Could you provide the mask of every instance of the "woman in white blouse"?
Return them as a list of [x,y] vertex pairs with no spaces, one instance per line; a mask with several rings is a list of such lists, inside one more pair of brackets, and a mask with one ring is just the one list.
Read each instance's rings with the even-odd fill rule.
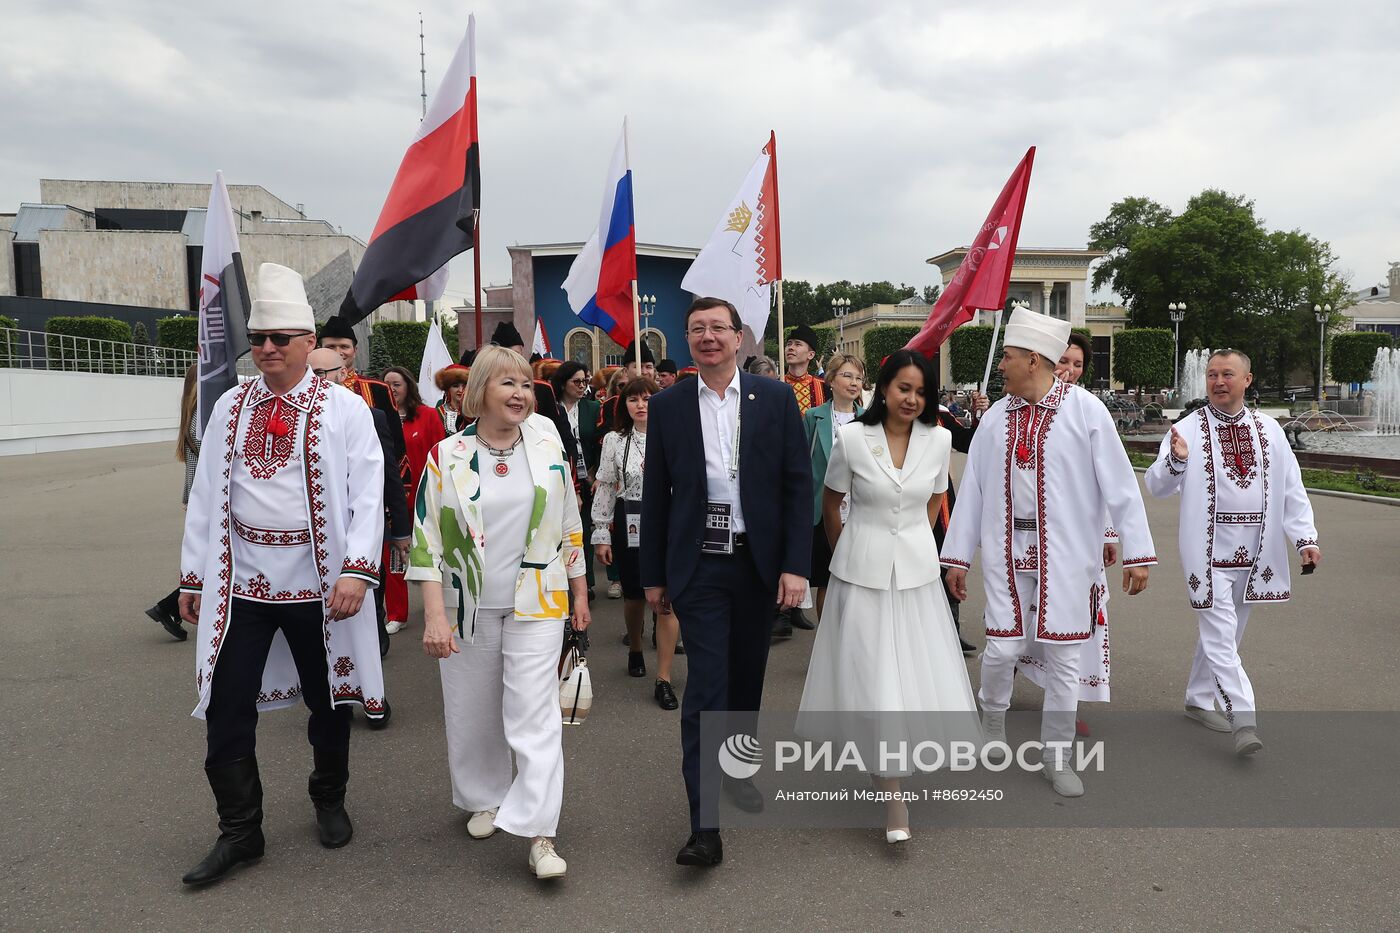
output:
[[[646,674],[642,643],[646,603],[640,577],[638,553],[649,397],[660,389],[651,379],[643,376],[627,381],[617,405],[617,430],[608,433],[603,440],[592,504],[593,542],[596,558],[606,566],[616,566],[620,576],[629,646],[628,673],[637,678]],[[657,616],[656,640],[658,672],[653,694],[660,708],[672,711],[679,706],[671,681],[671,669],[679,633],[678,620],[669,610]]]
[[[832,548],[829,587],[801,701],[799,727],[806,734],[835,731],[860,744],[978,739],[976,706],[940,576],[933,529],[948,482],[951,434],[937,425],[936,372],[923,355],[900,349],[882,364],[870,408],[840,430],[825,476],[823,523]],[[909,816],[905,803],[893,798],[886,802],[886,839],[892,844],[910,839]],[[897,792],[903,769],[872,777],[878,791]],[[843,528],[840,506],[849,495],[849,514]]]

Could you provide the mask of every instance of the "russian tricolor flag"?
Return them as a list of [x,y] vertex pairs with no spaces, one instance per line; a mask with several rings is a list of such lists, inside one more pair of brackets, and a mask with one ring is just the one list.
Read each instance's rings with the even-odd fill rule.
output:
[[440,298],[447,281],[447,261],[472,246],[480,195],[475,48],[475,15],[468,18],[468,28],[398,170],[366,250],[339,313],[351,324],[364,318],[390,300],[434,300]]
[[570,307],[584,323],[601,328],[620,346],[627,346],[634,338],[634,281],[637,277],[632,178],[627,156],[627,126],[624,120],[623,133],[614,150],[606,181],[599,224],[576,258],[562,287],[566,291]]

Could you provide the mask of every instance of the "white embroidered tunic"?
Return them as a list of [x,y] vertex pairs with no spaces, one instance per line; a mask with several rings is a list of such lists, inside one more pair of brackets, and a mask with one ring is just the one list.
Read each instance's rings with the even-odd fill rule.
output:
[[239,569],[233,583],[233,596],[261,602],[315,602],[322,598],[313,554],[305,490],[302,429],[310,407],[309,378],[284,397],[261,391],[248,404],[247,423],[234,448],[230,484],[230,516],[234,565]]
[[1024,638],[1031,607],[1021,605],[1015,576],[1033,556],[1036,575],[1034,625],[1029,632],[1037,641],[1078,642],[1090,638],[1099,604],[1097,597],[1105,530],[1096,517],[1107,514],[1121,541],[1123,567],[1155,564],[1156,558],[1137,481],[1113,421],[1102,402],[1083,389],[1055,380],[1047,394],[1033,405],[1014,395],[1001,399],[986,412],[973,439],[941,557],[943,566],[968,568],[981,547],[989,638]]
[[1291,595],[1288,550],[1317,545],[1317,531],[1297,462],[1276,419],[1246,408],[1232,420],[1206,405],[1180,420],[1175,427],[1189,447],[1185,462],[1172,456],[1170,432],[1162,440],[1158,457],[1144,477],[1149,492],[1158,499],[1181,493],[1179,548],[1191,604],[1194,609],[1212,609],[1215,593],[1213,568],[1236,568],[1248,571],[1244,601],[1249,603],[1286,601]]

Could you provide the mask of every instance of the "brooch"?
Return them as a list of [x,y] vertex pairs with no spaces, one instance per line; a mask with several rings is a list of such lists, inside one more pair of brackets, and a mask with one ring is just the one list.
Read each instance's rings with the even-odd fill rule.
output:
[[876,445],[872,450],[872,454],[877,457],[880,457],[884,455],[884,450],[882,446]]

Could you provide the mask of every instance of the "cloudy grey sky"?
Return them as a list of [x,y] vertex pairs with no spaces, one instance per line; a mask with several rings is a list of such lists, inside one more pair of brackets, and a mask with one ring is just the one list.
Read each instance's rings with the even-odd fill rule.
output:
[[[220,167],[230,183],[255,183],[366,239],[419,116],[417,11],[425,13],[430,94],[474,10],[477,14],[483,179],[483,273],[489,283],[509,280],[507,244],[583,240],[596,222],[603,173],[623,115],[630,115],[639,240],[700,246],[771,128],[778,133],[785,270],[793,278],[935,282],[927,257],[967,242],[1027,145],[1039,146],[1021,243],[1036,246],[1083,246],[1088,226],[1124,195],[1147,195],[1176,208],[1207,185],[1248,195],[1271,227],[1301,229],[1331,242],[1357,287],[1383,280],[1388,260],[1400,260],[1400,9],[1395,0],[1103,2],[796,2],[629,0],[418,2],[339,0],[209,2],[4,0],[0,36],[0,211],[37,198],[39,177],[205,181]],[[454,261],[451,293],[470,290],[470,261]]]

